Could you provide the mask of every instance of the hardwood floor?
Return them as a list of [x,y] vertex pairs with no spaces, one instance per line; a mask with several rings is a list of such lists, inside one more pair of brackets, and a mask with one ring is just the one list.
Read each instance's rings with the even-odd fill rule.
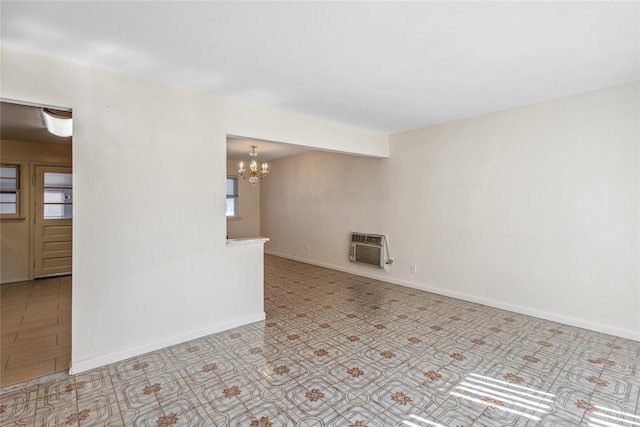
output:
[[0,352],[0,388],[69,369],[71,349],[71,275],[30,281],[1,285]]

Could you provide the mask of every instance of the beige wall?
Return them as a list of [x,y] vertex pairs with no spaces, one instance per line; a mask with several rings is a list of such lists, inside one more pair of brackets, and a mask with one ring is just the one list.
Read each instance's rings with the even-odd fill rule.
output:
[[[482,116],[396,134],[390,137],[390,158],[381,160],[317,153],[271,162],[273,174],[262,190],[262,232],[272,240],[265,246],[270,252],[502,308],[640,340],[639,217],[639,85],[635,83]],[[388,274],[374,268],[349,264],[346,247],[350,230],[388,234],[391,254],[396,259]],[[417,265],[417,274],[410,274],[410,265]]]
[[2,265],[0,281],[6,283],[29,280],[30,276],[29,262],[30,258],[30,238],[29,221],[32,206],[30,202],[32,189],[30,177],[34,175],[36,164],[71,166],[72,149],[70,145],[62,145],[2,140],[0,144],[0,158],[2,163],[19,164],[21,168],[20,185],[20,218],[16,220],[3,220],[1,224],[1,230],[0,263]]
[[261,212],[261,233],[272,240],[265,245],[266,250],[293,256],[306,261],[320,261],[336,267],[359,269],[366,273],[370,267],[351,265],[345,260],[351,231],[378,233],[386,226],[384,213],[387,203],[387,183],[383,172],[386,160],[315,151],[270,162],[271,170],[267,179],[262,183]]
[[[260,236],[260,189],[263,181],[254,186],[246,179],[238,179],[238,218],[227,218],[227,235],[231,238],[255,237]],[[227,176],[232,177],[238,177],[239,161],[227,161]]]

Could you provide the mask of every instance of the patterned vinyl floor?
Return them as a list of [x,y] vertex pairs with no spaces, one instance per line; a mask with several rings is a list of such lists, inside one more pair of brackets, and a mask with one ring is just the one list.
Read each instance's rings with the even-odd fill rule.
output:
[[311,426],[377,427],[392,426],[640,426],[640,343],[607,335],[275,257],[265,257],[265,308],[268,320],[216,334],[72,376],[62,373],[1,389],[0,420],[1,426],[244,426],[248,427]]

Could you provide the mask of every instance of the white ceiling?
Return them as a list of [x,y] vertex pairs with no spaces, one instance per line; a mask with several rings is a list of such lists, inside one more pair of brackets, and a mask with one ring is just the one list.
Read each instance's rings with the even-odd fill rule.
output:
[[384,132],[394,132],[482,114],[633,81],[639,79],[639,1],[539,2],[172,2],[139,1],[133,2],[57,2],[1,1],[1,45],[91,65],[233,99]]

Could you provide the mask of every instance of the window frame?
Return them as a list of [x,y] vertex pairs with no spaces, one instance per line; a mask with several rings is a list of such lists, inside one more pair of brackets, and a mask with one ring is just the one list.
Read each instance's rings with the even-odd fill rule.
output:
[[[239,180],[237,176],[226,176],[226,180],[233,180],[234,182],[234,194],[226,194],[226,201],[231,199],[235,200],[234,205],[234,215],[226,215],[226,219],[239,219]],[[225,184],[225,193],[227,193],[226,188]]]
[[15,194],[15,203],[16,209],[15,213],[0,213],[0,219],[4,221],[5,220],[20,220],[25,219],[21,217],[22,209],[22,204],[21,189],[22,179],[23,165],[17,162],[2,162],[0,166],[4,168],[15,168],[16,172],[16,189],[0,189],[0,193],[5,194]]

